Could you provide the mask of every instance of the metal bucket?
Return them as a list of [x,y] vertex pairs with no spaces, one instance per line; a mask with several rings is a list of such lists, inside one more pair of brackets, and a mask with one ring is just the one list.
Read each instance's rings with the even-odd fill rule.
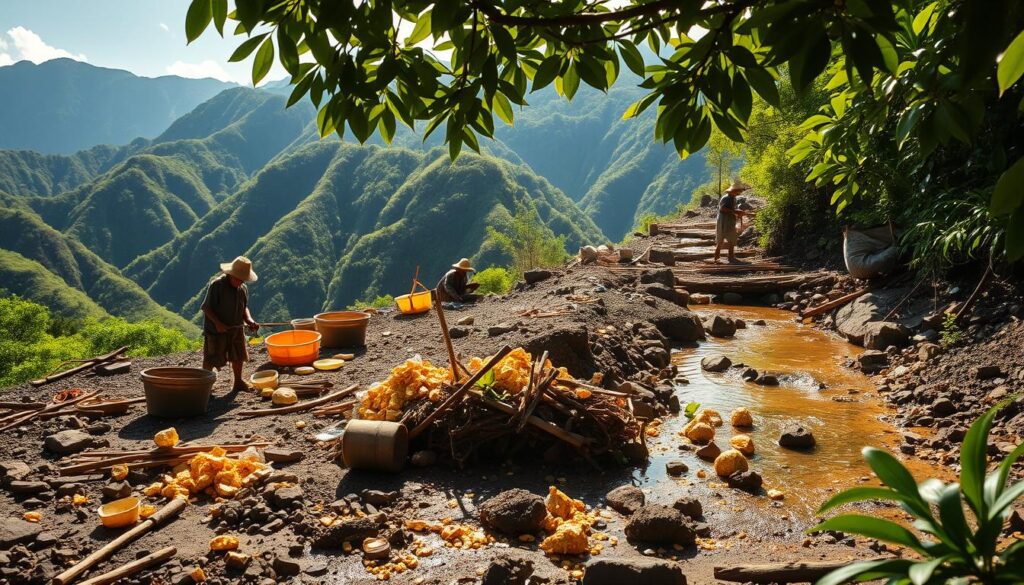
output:
[[159,367],[143,370],[140,375],[144,388],[148,414],[159,417],[168,418],[193,417],[205,414],[216,376],[214,372],[197,368],[175,367]]
[[408,429],[400,423],[382,421],[352,420],[347,423],[342,439],[342,454],[345,465],[351,469],[359,469],[398,472],[404,467],[408,451]]

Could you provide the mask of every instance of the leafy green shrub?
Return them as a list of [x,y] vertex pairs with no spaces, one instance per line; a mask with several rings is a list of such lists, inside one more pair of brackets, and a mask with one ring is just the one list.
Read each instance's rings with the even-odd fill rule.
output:
[[88,358],[126,345],[131,347],[127,355],[142,357],[198,349],[200,341],[187,338],[180,330],[167,328],[155,321],[131,323],[119,318],[91,319],[80,321],[52,317],[46,307],[14,296],[0,299],[0,387],[6,387],[42,376],[64,361]]
[[[887,559],[859,562],[832,572],[815,585],[839,585],[847,582],[887,579],[886,583],[919,585],[954,583],[1017,584],[1024,582],[1024,540],[999,549],[1000,534],[1015,501],[1024,494],[1024,482],[1007,485],[1012,466],[1024,453],[1024,445],[1020,445],[986,476],[989,432],[996,413],[1007,401],[989,410],[972,425],[962,444],[960,482],[947,484],[937,479],[930,479],[918,484],[912,475],[895,457],[884,451],[868,447],[863,450],[864,458],[886,487],[856,487],[836,495],[821,507],[819,514],[848,503],[871,500],[898,501],[902,509],[915,518],[914,527],[932,537],[923,539],[903,526],[885,519],[856,514],[842,514],[820,524],[811,531],[833,530],[856,534],[906,547],[920,555],[922,559]],[[965,503],[973,519],[968,519],[965,513]]]
[[488,236],[504,251],[512,258],[512,269],[518,274],[539,267],[561,265],[569,256],[565,248],[566,238],[564,234],[556,237],[553,232],[541,219],[537,209],[532,201],[527,204],[519,203],[507,231],[501,231],[491,226],[487,227]]
[[515,280],[515,278],[511,271],[502,267],[492,266],[478,272],[472,280],[480,285],[477,291],[480,294],[505,294],[510,290]]
[[956,315],[953,313],[946,313],[944,319],[940,336],[941,344],[946,347],[953,346],[963,340],[963,332],[956,321]]
[[389,294],[384,295],[380,295],[368,301],[364,300],[360,300],[347,307],[350,310],[363,310],[368,308],[381,309],[395,306],[395,297]]

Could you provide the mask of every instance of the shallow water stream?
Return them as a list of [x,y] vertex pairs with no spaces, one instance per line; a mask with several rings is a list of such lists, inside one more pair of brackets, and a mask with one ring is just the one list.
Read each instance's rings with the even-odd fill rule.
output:
[[[746,320],[748,328],[738,330],[733,339],[709,338],[698,347],[681,349],[673,354],[673,360],[690,383],[678,386],[677,391],[682,403],[695,402],[720,412],[726,424],[716,429],[716,444],[725,451],[732,436],[744,432],[751,436],[757,448],[749,466],[763,476],[765,489],[775,488],[785,492],[784,504],[773,504],[766,498],[750,498],[753,507],[776,506],[783,516],[806,523],[820,504],[836,491],[875,481],[859,453],[864,445],[883,446],[893,450],[900,441],[899,431],[887,420],[891,411],[876,394],[867,376],[843,366],[846,360],[864,351],[831,334],[794,322],[792,313],[767,307],[716,307],[700,309]],[[667,418],[658,437],[652,440],[652,464],[636,476],[642,485],[653,487],[672,481],[690,485],[696,496],[704,489],[725,494],[735,490],[720,489],[710,464],[678,446],[690,442],[677,434],[688,420],[683,416]],[[779,375],[780,386],[762,386],[742,380],[736,367],[722,373],[704,372],[699,364],[704,356],[724,354],[734,362]],[[814,433],[818,446],[806,453],[782,448],[776,443],[785,425],[799,422]],[[729,412],[742,405],[754,413],[755,427],[742,432],[729,426]],[[684,461],[691,469],[682,479],[669,478],[665,472],[665,462],[678,459]],[[718,503],[740,513],[746,507],[722,500]],[[704,481],[694,475],[702,468],[709,474]],[[911,471],[923,475],[928,471],[918,466]],[[753,325],[756,320],[764,320],[765,325]]]

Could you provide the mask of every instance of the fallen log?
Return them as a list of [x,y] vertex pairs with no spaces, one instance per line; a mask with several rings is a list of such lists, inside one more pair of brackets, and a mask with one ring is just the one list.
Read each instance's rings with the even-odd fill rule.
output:
[[166,521],[174,518],[179,515],[186,506],[187,502],[180,498],[175,498],[147,519],[119,536],[54,578],[52,582],[56,585],[67,585],[75,580],[94,565],[108,558],[125,546]]
[[[527,423],[569,444],[578,449],[582,448],[589,442],[586,438],[582,436],[563,429],[552,423],[532,415],[526,418]],[[512,416],[517,413],[515,408],[504,403],[485,397],[480,391],[471,391],[468,393],[475,397],[485,406]]]
[[305,411],[332,401],[338,400],[352,394],[358,390],[360,384],[353,384],[347,388],[320,398],[288,406],[265,409],[257,409],[237,412],[236,415],[243,417],[255,417],[271,415],[284,414]]
[[883,560],[883,558],[854,560],[817,562],[813,561],[795,561],[791,562],[727,567],[714,567],[713,571],[715,579],[733,582],[760,583],[812,583],[831,572],[862,560]]
[[109,353],[86,360],[82,360],[80,365],[65,371],[48,375],[41,379],[33,380],[29,382],[33,387],[37,387],[69,377],[103,363],[119,359],[121,355],[129,349],[129,346],[124,346]]
[[801,318],[810,318],[830,311],[836,308],[843,306],[869,292],[870,287],[865,287],[861,289],[817,306],[809,308],[801,313]]
[[139,559],[125,564],[115,569],[88,579],[80,583],[80,585],[106,585],[135,574],[143,570],[152,566],[159,565],[176,555],[177,551],[176,547],[166,547],[155,552],[145,556]]

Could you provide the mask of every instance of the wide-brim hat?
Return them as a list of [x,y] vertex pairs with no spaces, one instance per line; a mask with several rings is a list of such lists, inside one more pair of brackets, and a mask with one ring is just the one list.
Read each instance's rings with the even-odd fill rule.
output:
[[750,189],[751,187],[742,183],[738,182],[733,182],[725,191],[730,193],[735,192],[742,192]]
[[220,264],[221,271],[225,274],[232,276],[244,282],[255,282],[258,278],[257,274],[253,271],[251,261],[247,258],[239,255],[236,259],[229,263],[224,263]]
[[472,267],[470,260],[467,258],[462,258],[459,262],[452,265],[453,268],[473,272],[476,270]]

